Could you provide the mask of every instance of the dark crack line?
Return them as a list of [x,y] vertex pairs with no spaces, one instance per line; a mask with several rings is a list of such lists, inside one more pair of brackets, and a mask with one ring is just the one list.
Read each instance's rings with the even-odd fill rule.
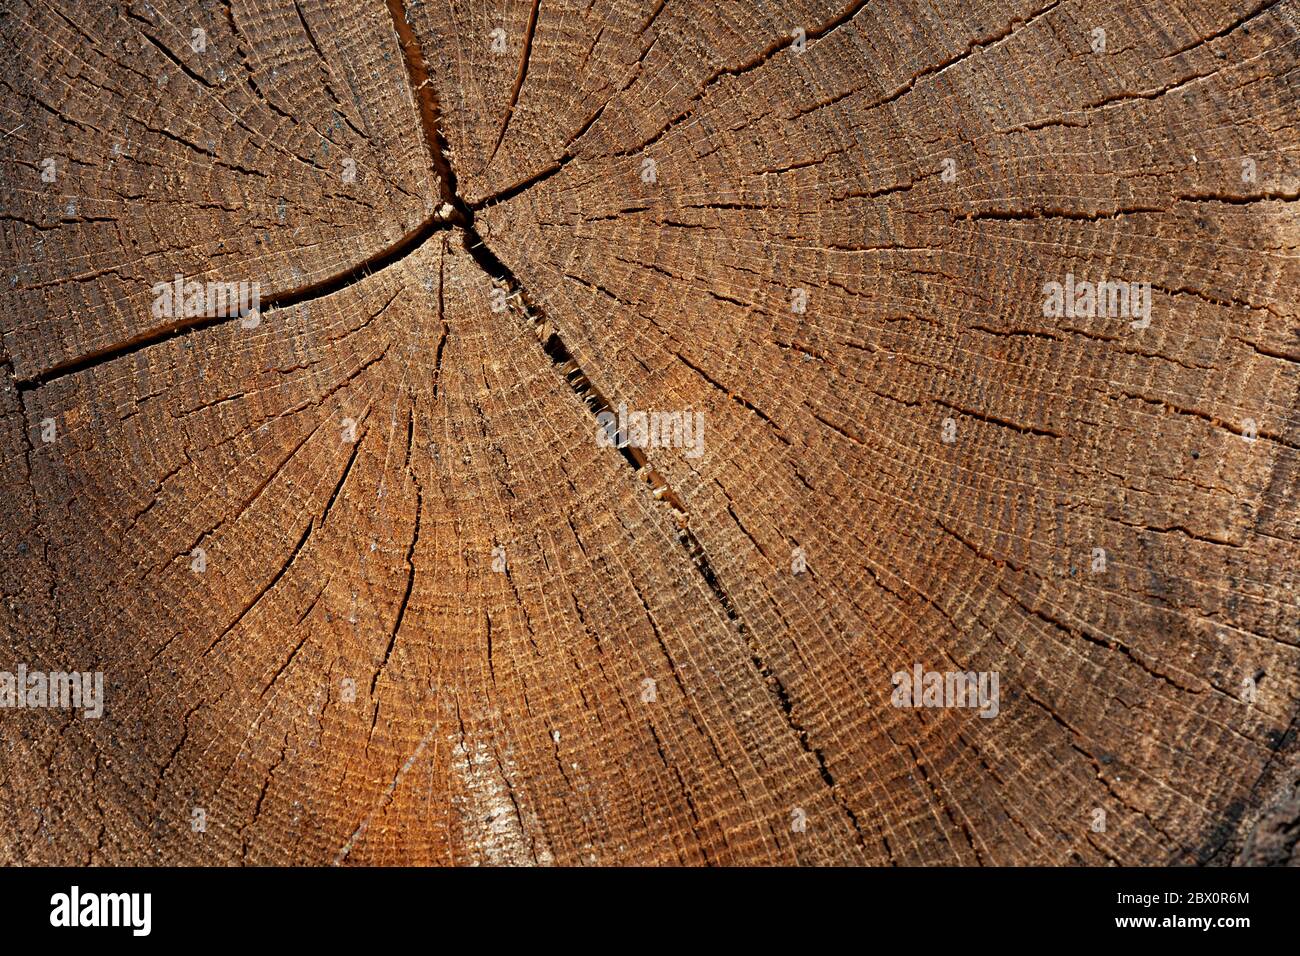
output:
[[526,30],[524,45],[520,66],[509,104],[505,113],[497,139],[487,164],[489,168],[504,139],[525,82],[530,61],[532,47],[541,1],[534,0]]
[[[747,61],[735,66],[717,68],[692,97],[688,107],[640,145],[619,151],[613,155],[623,157],[645,152],[650,149],[666,134],[694,112],[699,104],[723,77],[738,77],[761,67],[770,61],[780,52],[791,47],[795,41],[793,35],[783,35],[764,47]],[[805,42],[812,43],[818,41],[855,18],[872,0],[855,0],[830,21],[805,32]]]
[[[529,325],[554,368],[593,418],[614,407],[585,373],[555,328],[512,270],[485,243],[474,225],[474,210],[458,194],[455,173],[447,159],[446,142],[437,124],[440,113],[419,45],[406,18],[403,0],[386,0],[407,61],[412,87],[417,91],[431,159],[442,182],[442,199],[455,211],[447,214],[449,221],[460,228],[467,253],[488,277],[506,287],[507,300]],[[724,613],[748,646],[754,668],[778,706],[802,749],[814,759],[819,775],[850,823],[860,849],[866,849],[865,838],[858,819],[832,775],[825,754],[811,742],[810,734],[794,714],[794,706],[783,681],[763,659],[748,628],[717,575],[700,540],[688,527],[689,513],[680,498],[650,464],[641,450],[619,441],[613,445],[634,473],[651,488],[655,499],[665,501],[673,511],[679,529],[675,537]],[[505,192],[513,195],[557,171],[557,167]]]
[[404,0],[385,0],[406,65],[409,83],[421,121],[431,162],[438,176],[441,199],[454,210],[446,216],[452,224],[469,227],[472,217],[464,202],[459,199],[456,177],[447,158],[450,150],[440,126],[441,109],[431,83],[421,46],[412,28],[406,13]]
[[571,153],[565,153],[555,162],[540,172],[511,186],[501,190],[475,203],[472,209],[481,210],[489,206],[502,203],[512,198],[550,178],[562,170],[574,157]]
[[[397,242],[349,269],[313,283],[261,297],[261,311],[263,316],[272,309],[284,309],[329,296],[358,283],[365,278],[399,262],[417,250],[434,234],[452,227],[454,220],[435,213]],[[39,373],[16,380],[19,392],[31,391],[58,379],[85,371],[137,353],[167,340],[190,335],[243,318],[237,315],[183,318],[160,328],[155,328],[113,346],[94,350],[76,358],[57,363]]]

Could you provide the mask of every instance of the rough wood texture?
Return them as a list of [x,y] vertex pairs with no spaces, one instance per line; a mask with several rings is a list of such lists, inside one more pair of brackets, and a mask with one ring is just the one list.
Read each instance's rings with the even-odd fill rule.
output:
[[[1300,106],[1300,4],[1294,0],[801,0],[788,4],[678,0],[249,0],[121,2],[7,0],[0,9],[0,363],[0,669],[103,671],[103,718],[57,709],[0,709],[0,863],[1293,863],[1300,668]],[[917,666],[999,674],[999,712],[892,705],[893,675]],[[704,449],[604,447],[595,416],[619,407],[703,413]],[[1045,284],[1070,277],[1150,283],[1150,325],[1111,315],[1044,316]],[[156,315],[154,284],[183,277],[260,283],[261,318]]]

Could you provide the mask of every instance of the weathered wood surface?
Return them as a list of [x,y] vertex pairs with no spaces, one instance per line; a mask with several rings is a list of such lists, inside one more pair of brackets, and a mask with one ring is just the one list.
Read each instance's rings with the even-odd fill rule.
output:
[[[1300,668],[1300,221],[1300,4],[1294,0],[654,2],[317,0],[98,2],[11,0],[0,11],[0,482],[0,669],[103,671],[107,703],[99,720],[56,709],[0,709],[0,861],[7,863],[1178,863],[1293,860]],[[999,712],[891,706],[892,675],[914,667],[999,674]],[[704,450],[603,448],[595,415],[618,407],[704,413]],[[1044,284],[1070,276],[1150,283],[1150,325],[1111,316],[1044,317]],[[261,322],[154,314],[154,283],[185,277],[261,284]]]

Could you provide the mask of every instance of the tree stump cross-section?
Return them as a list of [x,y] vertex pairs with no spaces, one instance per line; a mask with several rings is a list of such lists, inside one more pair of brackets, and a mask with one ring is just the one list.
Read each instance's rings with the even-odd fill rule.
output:
[[1300,694],[1300,4],[1294,0],[1009,0],[581,3],[570,0],[13,0],[0,10],[0,468],[7,497],[0,533],[0,860],[7,864],[1294,864]]

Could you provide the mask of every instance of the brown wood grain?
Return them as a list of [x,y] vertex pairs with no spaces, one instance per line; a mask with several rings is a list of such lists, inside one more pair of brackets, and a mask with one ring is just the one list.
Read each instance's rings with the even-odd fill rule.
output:
[[[0,14],[0,670],[103,671],[106,713],[96,720],[65,709],[0,709],[0,862],[11,864],[1166,864],[1294,861],[1300,671],[1300,4],[1292,0],[799,0],[795,3],[535,0],[13,0]],[[892,676],[914,669],[998,674],[998,710],[894,706]],[[1111,314],[1047,315],[1044,285],[1068,278],[1149,285],[1149,325]],[[598,423],[618,409],[701,414],[700,447],[607,448]],[[158,314],[156,283],[195,279],[259,284],[259,316]]]

